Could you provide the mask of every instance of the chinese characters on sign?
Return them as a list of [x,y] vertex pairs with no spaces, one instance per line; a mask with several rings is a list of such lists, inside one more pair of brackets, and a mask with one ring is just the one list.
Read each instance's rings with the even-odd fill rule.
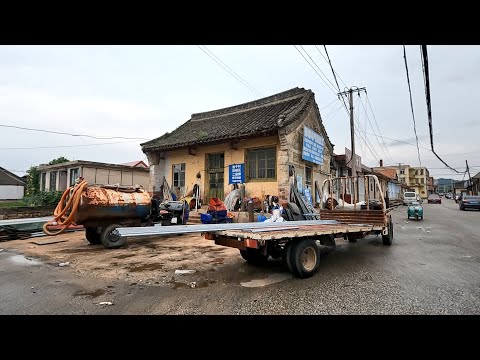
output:
[[244,164],[231,164],[233,165],[229,165],[229,184],[233,184],[244,183],[245,179]]
[[311,129],[305,126],[304,125],[303,148],[302,155],[302,159],[319,165],[323,164],[324,146],[324,140],[322,136]]

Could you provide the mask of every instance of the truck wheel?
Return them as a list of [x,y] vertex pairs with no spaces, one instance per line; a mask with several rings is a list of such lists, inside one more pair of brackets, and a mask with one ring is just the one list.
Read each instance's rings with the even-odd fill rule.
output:
[[116,229],[121,226],[117,224],[111,224],[104,228],[100,236],[101,241],[105,248],[118,248],[125,244],[126,240],[126,238],[122,238],[116,230]]
[[291,256],[291,252],[293,245],[291,241],[286,244],[282,253],[282,261],[285,267],[287,267],[289,271],[293,273],[293,270]]
[[261,265],[265,264],[268,259],[268,257],[270,256],[261,254],[260,249],[246,248],[246,250],[240,250],[240,253],[243,258],[250,264],[255,265]]
[[97,231],[97,227],[86,227],[85,230],[85,234],[86,238],[89,243],[94,245],[102,243],[101,242],[100,235]]
[[[391,219],[390,220],[388,226],[388,234],[386,235],[382,235],[382,240],[384,245],[388,245],[388,246],[392,245],[393,237],[393,223]],[[418,221],[418,216],[417,219]]]
[[293,271],[295,275],[301,278],[307,278],[312,276],[318,271],[320,263],[320,250],[316,243],[314,239],[302,239],[304,240],[299,240],[295,243],[292,244],[291,250],[291,254],[290,259]]
[[347,238],[350,243],[355,243],[357,242],[357,238],[356,238],[355,234],[347,234]]

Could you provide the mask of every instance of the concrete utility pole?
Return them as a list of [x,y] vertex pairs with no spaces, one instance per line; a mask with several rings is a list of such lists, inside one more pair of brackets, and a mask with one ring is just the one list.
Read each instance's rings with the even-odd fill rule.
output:
[[469,192],[469,188],[471,185],[472,184],[471,177],[469,169],[468,161],[466,159],[466,167],[469,177],[467,189],[467,193]]
[[350,111],[349,109],[350,117],[351,142],[351,148],[352,153],[351,158],[351,162],[352,176],[356,176],[357,175],[356,164],[355,147],[354,128],[354,124],[353,101],[353,92],[361,93],[359,92],[363,91],[367,92],[365,87],[361,88],[356,87],[356,89],[355,90],[353,87],[348,90],[337,94],[340,96],[346,95],[348,94],[349,99],[349,103]]

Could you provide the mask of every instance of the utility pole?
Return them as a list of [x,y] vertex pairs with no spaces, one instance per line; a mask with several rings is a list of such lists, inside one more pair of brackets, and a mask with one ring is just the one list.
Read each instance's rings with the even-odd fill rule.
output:
[[470,193],[469,188],[471,185],[472,184],[471,177],[469,169],[468,161],[466,159],[466,167],[469,177],[467,189],[467,194],[469,191]]
[[351,161],[352,176],[357,176],[356,163],[355,149],[354,124],[353,101],[353,93],[355,92],[360,93],[361,91],[365,91],[366,93],[366,89],[365,87],[361,88],[355,87],[355,90],[353,87],[343,92],[337,94],[340,96],[347,95],[348,93],[350,110],[349,112],[350,116],[351,143],[351,148],[352,153],[350,161]]

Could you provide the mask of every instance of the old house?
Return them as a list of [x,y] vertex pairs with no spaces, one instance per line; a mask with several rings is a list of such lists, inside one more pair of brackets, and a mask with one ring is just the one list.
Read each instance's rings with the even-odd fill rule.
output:
[[141,185],[146,189],[149,182],[149,169],[142,166],[136,166],[114,164],[80,160],[76,160],[58,164],[50,165],[41,165],[37,167],[40,173],[40,191],[65,191],[67,187],[72,186],[77,178],[82,177],[91,185],[96,184],[119,184],[123,186]]
[[189,120],[173,131],[150,141],[141,144],[143,152],[147,155],[150,165],[151,182],[148,191],[158,194],[164,177],[173,189],[180,194],[188,192],[197,184],[200,188],[201,197],[207,200],[213,197],[224,198],[236,183],[244,184],[247,197],[279,196],[281,200],[288,201],[290,188],[289,164],[294,166],[298,186],[313,196],[315,181],[320,185],[330,172],[330,159],[333,153],[333,147],[327,135],[312,91],[301,88],[296,88],[250,102],[222,109],[193,114]]
[[0,168],[0,200],[16,200],[24,198],[24,189],[26,184],[21,178],[9,171],[1,167]]

